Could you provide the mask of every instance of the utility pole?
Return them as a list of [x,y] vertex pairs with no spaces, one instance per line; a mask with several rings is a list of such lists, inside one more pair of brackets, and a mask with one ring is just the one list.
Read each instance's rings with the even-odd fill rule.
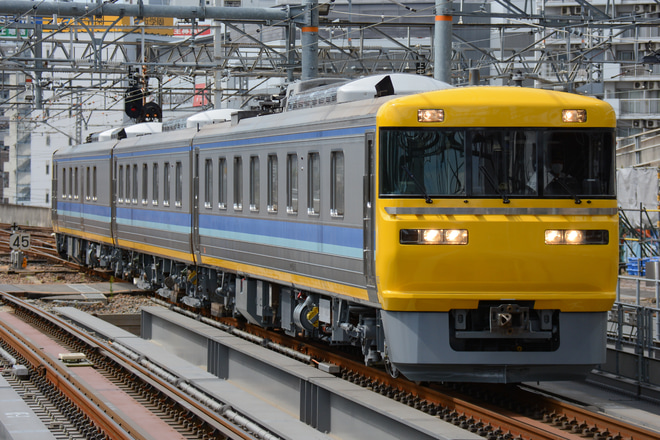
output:
[[451,0],[435,0],[434,55],[434,79],[446,82],[451,84],[451,68],[452,46],[452,9],[453,5]]
[[319,23],[318,0],[305,0],[303,4],[305,17],[304,23],[301,27],[302,63],[302,70],[301,79],[304,80],[316,78],[318,75],[318,29]]

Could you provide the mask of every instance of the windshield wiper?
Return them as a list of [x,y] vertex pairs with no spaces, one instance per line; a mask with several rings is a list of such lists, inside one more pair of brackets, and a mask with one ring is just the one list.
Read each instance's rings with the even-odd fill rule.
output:
[[581,204],[582,202],[578,195],[572,191],[570,187],[563,182],[559,177],[556,177],[552,180],[557,182],[570,196],[574,198],[575,204]]
[[480,165],[479,169],[484,175],[487,179],[493,188],[499,193],[503,200],[503,203],[506,204],[510,203],[510,201],[507,196],[505,192],[501,190],[497,184],[494,179],[484,165]]
[[425,186],[417,180],[413,173],[409,170],[405,164],[401,164],[401,167],[404,171],[413,181],[417,186],[419,190],[421,190],[427,204],[432,204],[433,202],[431,198],[426,191]]

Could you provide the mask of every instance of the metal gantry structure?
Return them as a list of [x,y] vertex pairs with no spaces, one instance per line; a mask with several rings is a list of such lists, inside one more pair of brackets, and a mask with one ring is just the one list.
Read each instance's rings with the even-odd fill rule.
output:
[[[162,6],[105,2],[78,3],[21,1],[0,1],[0,15],[4,15],[2,44],[0,48],[0,70],[23,72],[32,82],[34,108],[42,108],[42,90],[58,90],[46,105],[63,110],[72,103],[64,99],[69,94],[94,94],[123,89],[128,69],[148,69],[145,73],[158,82],[159,92],[172,95],[192,92],[170,78],[209,77],[209,87],[231,94],[249,94],[259,89],[259,81],[249,84],[239,78],[282,78],[287,81],[318,76],[353,77],[386,71],[445,76],[453,83],[465,84],[478,72],[482,82],[512,83],[525,81],[572,91],[585,84],[597,84],[603,81],[602,64],[617,37],[657,26],[658,14],[647,13],[658,1],[651,1],[645,9],[631,9],[630,13],[617,14],[614,0],[597,2],[577,1],[443,1],[413,3],[408,6],[393,0],[381,6],[382,14],[355,13],[360,4],[321,3],[307,0],[302,4],[269,8]],[[156,19],[171,17],[190,22],[191,33],[188,38],[171,39],[172,26]],[[634,56],[629,60],[610,59],[629,69],[649,69]],[[215,37],[204,35],[210,18]],[[654,46],[649,45],[648,56],[655,56]],[[439,30],[438,22],[449,26]],[[236,79],[226,85],[226,78]]]

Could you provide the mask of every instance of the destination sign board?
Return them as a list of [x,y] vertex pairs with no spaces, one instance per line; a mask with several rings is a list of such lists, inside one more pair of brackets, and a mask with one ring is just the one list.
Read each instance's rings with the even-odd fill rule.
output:
[[[131,17],[123,17],[117,21],[117,17],[111,16],[95,17],[74,18],[49,17],[43,17],[41,22],[45,25],[52,25],[56,24],[59,28],[59,32],[69,32],[71,26],[76,26],[79,22],[87,28],[91,29],[95,32],[102,32],[111,26],[110,32],[136,32],[135,28],[144,24],[145,33],[149,34],[173,36],[174,19],[171,17],[146,17],[141,20]],[[44,28],[44,32],[50,32],[50,29]]]

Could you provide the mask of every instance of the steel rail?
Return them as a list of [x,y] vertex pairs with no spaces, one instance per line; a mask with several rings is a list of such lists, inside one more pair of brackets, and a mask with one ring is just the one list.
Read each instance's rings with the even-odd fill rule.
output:
[[517,394],[517,398],[531,405],[543,405],[545,411],[553,411],[543,417],[562,427],[563,430],[570,430],[584,434],[583,431],[595,427],[600,427],[601,431],[606,429],[613,437],[618,434],[619,438],[639,440],[657,440],[660,436],[660,432],[655,431],[617,419],[606,414],[594,412],[580,407],[574,404],[543,395],[542,391],[537,390],[532,387],[530,391],[522,389]]

